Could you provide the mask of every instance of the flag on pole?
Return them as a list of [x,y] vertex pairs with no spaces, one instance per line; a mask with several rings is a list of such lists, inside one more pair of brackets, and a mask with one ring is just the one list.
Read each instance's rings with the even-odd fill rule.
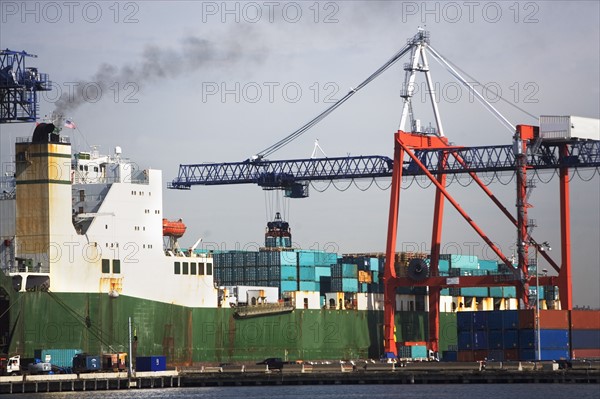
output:
[[76,127],[76,126],[73,121],[69,120],[65,120],[64,127],[71,129],[75,129]]

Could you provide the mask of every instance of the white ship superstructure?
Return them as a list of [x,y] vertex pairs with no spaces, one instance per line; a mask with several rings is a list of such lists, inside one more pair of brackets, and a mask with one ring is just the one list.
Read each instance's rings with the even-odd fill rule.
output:
[[217,307],[218,293],[214,285],[212,258],[203,255],[185,254],[181,251],[163,247],[162,175],[160,170],[141,169],[133,162],[123,157],[121,148],[116,147],[113,155],[101,155],[96,147],[89,152],[79,152],[71,157],[71,145],[67,137],[53,133],[47,136],[19,139],[16,145],[15,195],[2,201],[1,209],[3,224],[1,236],[13,238],[3,241],[1,257],[2,267],[10,270],[14,285],[21,291],[36,289],[47,289],[53,292],[105,293],[112,296],[122,295],[190,307]]

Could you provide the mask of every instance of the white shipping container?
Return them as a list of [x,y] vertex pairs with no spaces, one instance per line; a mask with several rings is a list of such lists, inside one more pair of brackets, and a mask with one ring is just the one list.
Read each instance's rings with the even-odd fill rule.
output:
[[[277,303],[279,299],[279,289],[276,287],[243,286],[233,286],[231,287],[226,287],[229,295],[237,297],[238,302],[250,304],[253,304],[252,298],[254,298],[256,303]],[[262,298],[266,298],[267,299],[263,302]]]
[[543,115],[539,117],[540,133],[540,137],[547,140],[568,139],[577,139],[600,140],[600,119],[575,116],[557,116]]

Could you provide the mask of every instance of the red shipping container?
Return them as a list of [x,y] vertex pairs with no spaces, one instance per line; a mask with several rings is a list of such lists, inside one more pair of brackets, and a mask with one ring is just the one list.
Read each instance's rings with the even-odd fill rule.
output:
[[475,361],[482,361],[487,360],[488,356],[489,358],[488,350],[474,350],[473,353],[473,357]]
[[[540,329],[569,329],[569,312],[566,310],[540,310]],[[536,309],[519,310],[519,329],[536,329]]]
[[600,311],[596,310],[572,310],[570,315],[571,317],[571,328],[578,330],[600,330]]
[[519,360],[519,350],[517,349],[505,349],[504,352],[504,360],[507,361],[514,361]]
[[600,349],[573,349],[572,351],[572,355],[573,359],[600,359]]
[[458,351],[457,356],[457,361],[462,362],[470,362],[474,361],[474,356],[473,351],[467,350],[461,350],[463,351]]
[[427,346],[427,344],[426,342],[416,341],[406,341],[399,344],[402,346]]

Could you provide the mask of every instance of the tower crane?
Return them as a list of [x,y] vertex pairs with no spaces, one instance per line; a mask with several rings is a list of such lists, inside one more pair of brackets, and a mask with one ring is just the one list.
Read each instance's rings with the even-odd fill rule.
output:
[[7,49],[5,50],[0,50],[0,123],[33,122],[37,121],[38,103],[38,92],[52,90],[51,83],[47,74],[39,72],[37,68],[33,67],[26,67],[26,60],[29,58],[37,58],[35,54],[30,54],[24,51],[18,52]]
[[[528,173],[537,173],[542,170],[559,170],[560,203],[561,259],[558,264],[544,250],[538,251],[559,275],[539,277],[540,284],[559,286],[562,309],[572,309],[571,257],[570,253],[569,170],[600,167],[600,134],[597,127],[593,135],[582,139],[571,137],[547,135],[537,126],[512,124],[476,91],[430,44],[429,32],[419,29],[416,35],[407,41],[406,45],[381,67],[338,101],[304,125],[281,140],[246,160],[239,162],[180,165],[178,176],[167,185],[174,189],[189,189],[195,185],[257,184],[265,190],[284,189],[287,197],[307,198],[309,182],[388,177],[392,177],[384,275],[384,351],[391,356],[397,355],[394,337],[395,293],[398,286],[429,286],[429,349],[437,352],[439,341],[439,313],[440,289],[447,287],[515,286],[522,304],[529,308],[528,287],[532,277],[528,273],[530,245],[538,249],[543,246],[532,237],[528,217]],[[406,72],[400,129],[394,136],[394,159],[383,156],[352,156],[337,158],[318,158],[287,160],[269,160],[265,158],[297,138],[333,111],[405,55],[411,53],[411,61],[403,66]],[[469,89],[512,135],[513,144],[471,147],[451,145],[444,132],[429,70],[428,53],[441,64],[461,83]],[[409,264],[407,276],[397,276],[394,265],[398,232],[399,199],[402,179],[408,176],[426,176],[436,188],[429,266],[417,259]],[[444,205],[445,201],[450,203],[506,266],[507,273],[492,275],[448,277],[439,275],[438,268],[440,254]],[[516,267],[449,192],[446,179],[448,175],[468,175],[483,191],[517,229],[518,262]],[[477,174],[507,172],[516,173],[517,191],[517,217],[513,216]],[[436,124],[436,128],[421,129],[418,120],[413,118],[412,99],[415,80],[418,72],[425,74]]]

